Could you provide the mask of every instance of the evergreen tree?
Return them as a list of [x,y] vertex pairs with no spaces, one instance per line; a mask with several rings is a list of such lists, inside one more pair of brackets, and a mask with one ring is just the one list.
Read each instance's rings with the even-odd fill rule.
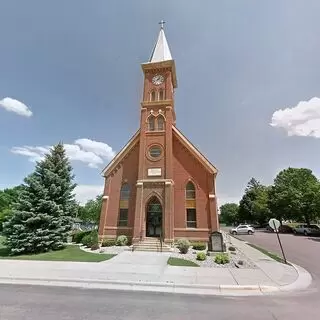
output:
[[12,254],[33,253],[46,252],[44,251],[61,249],[66,241],[72,226],[72,218],[76,212],[76,203],[74,199],[73,191],[76,185],[73,182],[74,176],[72,173],[72,168],[66,155],[63,144],[59,143],[51,149],[50,153],[45,156],[45,159],[37,163],[35,170],[32,174],[25,178],[25,186],[20,194],[10,219],[4,225],[4,233],[7,237],[7,242]]

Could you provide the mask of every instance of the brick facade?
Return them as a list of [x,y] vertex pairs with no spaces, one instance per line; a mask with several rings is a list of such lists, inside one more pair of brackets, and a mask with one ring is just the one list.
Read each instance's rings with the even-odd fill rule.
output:
[[[175,126],[174,95],[174,90],[177,86],[174,60],[143,64],[142,68],[144,72],[144,87],[141,105],[140,129],[104,170],[105,184],[99,232],[100,239],[105,238],[114,238],[120,235],[124,234],[132,238],[133,242],[142,240],[148,236],[162,237],[168,243],[178,238],[187,238],[197,240],[208,240],[208,233],[218,229],[218,224],[215,191],[215,181],[217,170],[181,133]],[[191,199],[187,198],[186,185],[191,181],[195,191],[190,191]],[[191,226],[187,224],[187,207],[190,212]],[[155,76],[160,76],[159,83],[155,82]],[[156,154],[152,154],[152,149]]]

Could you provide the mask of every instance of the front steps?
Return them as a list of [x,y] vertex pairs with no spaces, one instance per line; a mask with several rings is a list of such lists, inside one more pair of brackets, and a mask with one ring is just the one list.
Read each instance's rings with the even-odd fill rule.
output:
[[151,238],[146,238],[143,240],[137,243],[133,244],[133,251],[141,251],[160,252],[171,252],[171,250],[170,246],[169,246],[164,243],[162,243],[162,251],[161,248],[161,244],[159,238],[153,238],[149,237]]

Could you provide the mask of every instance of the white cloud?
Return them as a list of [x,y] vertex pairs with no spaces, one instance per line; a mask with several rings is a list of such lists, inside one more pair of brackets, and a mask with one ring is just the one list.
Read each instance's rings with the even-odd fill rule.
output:
[[320,98],[315,97],[307,101],[301,101],[295,106],[290,108],[280,109],[274,112],[272,116],[271,126],[285,129],[289,137],[290,136],[307,136],[311,137],[320,138]]
[[103,193],[103,183],[100,185],[79,185],[75,188],[74,193],[75,191],[75,197],[78,202],[80,202],[80,204],[85,204],[88,200],[93,199],[97,196]]
[[2,107],[7,111],[16,113],[22,116],[29,117],[33,116],[32,115],[32,111],[23,103],[15,99],[9,98],[11,97],[7,97],[1,100],[0,101],[0,107]]
[[[65,149],[68,156],[71,161],[78,161],[84,163],[91,168],[98,168],[106,162],[108,162],[114,157],[115,153],[109,145],[104,143],[88,139],[77,139],[74,144],[64,144]],[[13,147],[11,150],[12,153],[22,155],[28,157],[29,161],[34,162],[44,159],[45,154],[49,152],[51,146],[24,146],[22,147]]]
[[93,152],[95,154],[99,156],[101,156],[107,159],[112,159],[115,155],[115,153],[110,146],[104,143],[87,139],[79,139],[74,142],[78,145],[81,146],[84,150]]

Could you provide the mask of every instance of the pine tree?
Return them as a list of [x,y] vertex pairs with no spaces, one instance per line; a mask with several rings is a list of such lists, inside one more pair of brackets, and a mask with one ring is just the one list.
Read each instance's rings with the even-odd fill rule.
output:
[[72,218],[76,212],[76,203],[74,197],[73,191],[76,185],[73,182],[74,176],[72,173],[72,168],[67,157],[62,143],[59,143],[51,149],[44,159],[36,164],[35,171],[24,180],[25,186],[20,194],[11,217],[8,222],[4,223],[4,233],[7,238],[7,242],[12,254],[33,253],[45,252],[49,250],[57,250],[63,248],[72,225]]

